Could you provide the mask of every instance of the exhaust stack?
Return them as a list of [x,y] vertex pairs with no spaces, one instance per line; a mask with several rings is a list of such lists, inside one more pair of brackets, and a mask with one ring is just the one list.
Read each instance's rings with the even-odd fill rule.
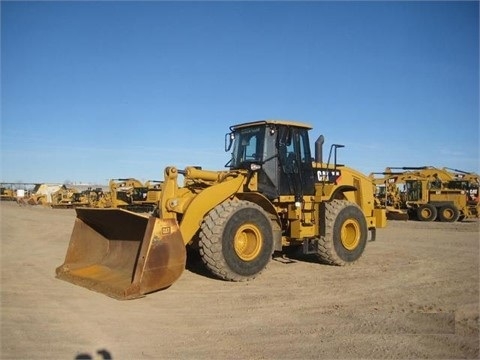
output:
[[324,162],[323,161],[323,152],[324,136],[322,135],[320,135],[316,141],[315,144],[315,162],[320,163]]

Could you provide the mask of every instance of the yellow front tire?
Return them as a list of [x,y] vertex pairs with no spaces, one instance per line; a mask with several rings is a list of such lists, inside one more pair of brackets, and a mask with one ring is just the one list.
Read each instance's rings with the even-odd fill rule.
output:
[[273,251],[273,230],[269,216],[261,207],[248,201],[229,200],[213,208],[203,220],[199,237],[199,251],[203,262],[213,275],[221,279],[232,281],[243,281],[253,279],[263,271],[272,257]]

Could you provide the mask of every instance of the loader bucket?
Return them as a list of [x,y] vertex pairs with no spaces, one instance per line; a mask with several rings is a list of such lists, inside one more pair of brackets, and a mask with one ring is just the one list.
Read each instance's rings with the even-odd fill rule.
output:
[[161,219],[151,216],[142,215],[121,209],[100,209],[76,208],[77,215],[64,263],[56,269],[56,277],[101,293],[117,299],[131,299],[142,297],[148,293],[166,288],[175,282],[183,272],[186,262],[186,250],[176,219]]

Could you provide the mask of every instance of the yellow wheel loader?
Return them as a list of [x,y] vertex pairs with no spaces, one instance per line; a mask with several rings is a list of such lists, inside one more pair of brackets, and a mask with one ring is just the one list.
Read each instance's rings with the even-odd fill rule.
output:
[[[307,254],[316,254],[320,261],[335,265],[352,264],[362,256],[368,240],[374,240],[377,228],[386,226],[385,210],[375,208],[375,186],[371,179],[358,171],[337,163],[337,149],[344,145],[331,145],[327,163],[322,161],[323,135],[315,142],[315,160],[311,155],[309,133],[311,126],[297,122],[277,120],[263,120],[232,126],[225,138],[225,151],[231,152],[231,159],[225,166],[227,171],[209,171],[193,166],[180,170],[173,166],[166,167],[158,196],[158,204],[153,214],[141,214],[122,209],[76,209],[77,215],[64,263],[56,269],[56,277],[118,299],[133,299],[170,286],[180,277],[185,268],[187,247],[197,250],[204,264],[216,277],[229,281],[243,281],[253,279],[263,271],[273,256],[292,249],[300,250]],[[179,185],[179,175],[183,176],[183,185]]]

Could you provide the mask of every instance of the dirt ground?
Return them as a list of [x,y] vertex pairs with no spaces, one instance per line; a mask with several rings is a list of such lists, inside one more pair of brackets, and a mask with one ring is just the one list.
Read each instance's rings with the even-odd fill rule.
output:
[[361,260],[352,266],[338,267],[319,264],[313,258],[272,260],[266,270],[254,281],[243,283],[232,283],[214,279],[206,275],[196,261],[191,261],[179,280],[167,289],[136,300],[120,301],[55,278],[55,268],[63,263],[76,211],[19,205],[13,202],[4,202],[0,204],[1,224],[1,359],[308,359],[479,359],[479,222],[443,223],[389,221],[386,228],[378,230],[376,242],[369,242]]

